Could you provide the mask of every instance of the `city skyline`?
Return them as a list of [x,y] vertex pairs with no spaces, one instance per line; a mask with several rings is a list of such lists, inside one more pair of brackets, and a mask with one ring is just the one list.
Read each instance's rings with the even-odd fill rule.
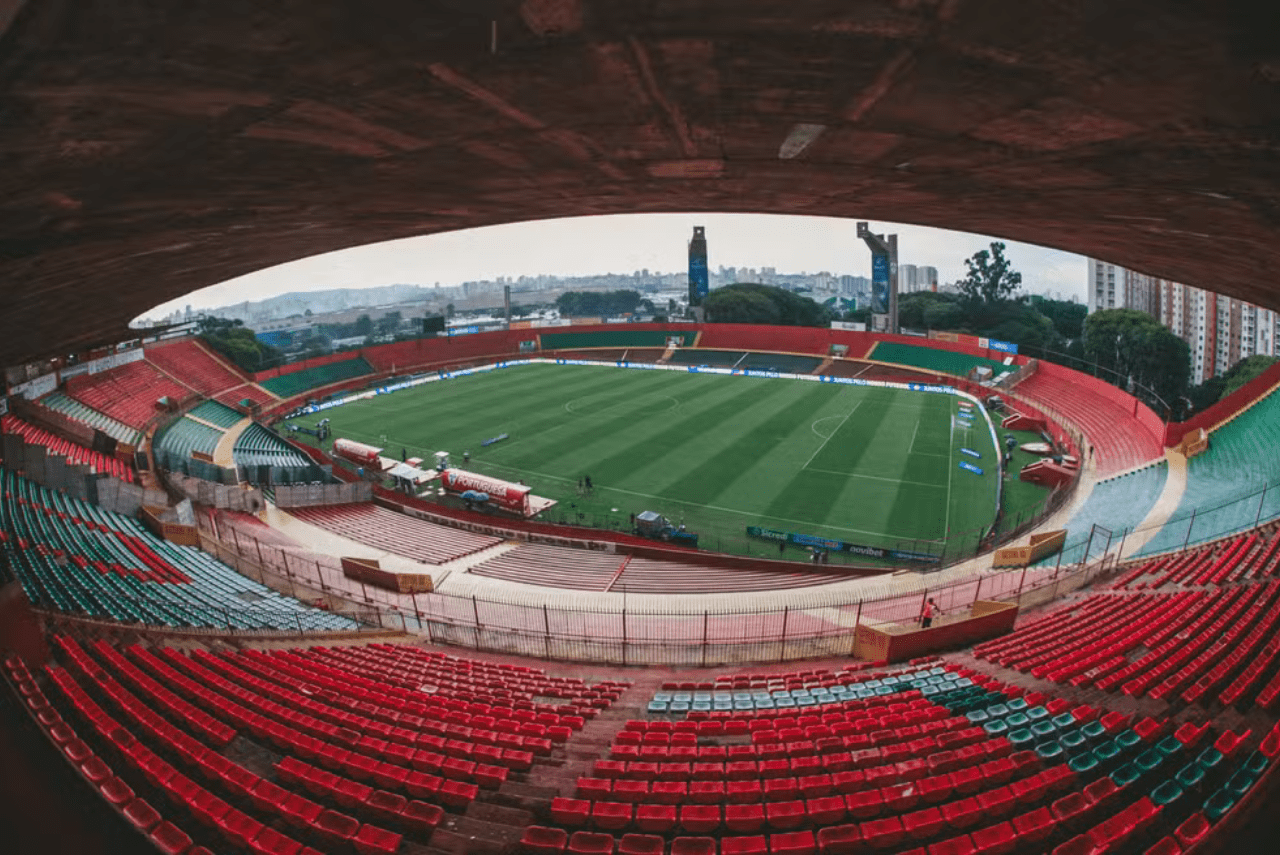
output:
[[[361,288],[402,283],[431,287],[536,275],[571,276],[642,271],[673,273],[687,269],[687,244],[694,226],[706,227],[709,266],[758,269],[770,267],[784,274],[825,272],[869,276],[871,258],[855,235],[855,220],[788,215],[681,213],[677,214],[625,214],[513,223],[371,244],[305,258],[264,269],[178,297],[144,313],[140,318],[154,320],[190,305],[196,312],[287,293],[344,288]],[[900,263],[937,267],[939,284],[964,277],[964,260],[1000,238],[913,225],[872,222],[874,232],[899,234]],[[1086,258],[1074,253],[1007,240],[1007,256],[1021,273],[1027,293],[1054,293],[1081,301],[1085,296]]]

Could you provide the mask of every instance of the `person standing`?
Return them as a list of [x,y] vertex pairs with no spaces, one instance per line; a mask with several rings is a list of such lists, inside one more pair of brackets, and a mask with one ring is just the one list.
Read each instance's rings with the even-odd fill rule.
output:
[[922,628],[930,628],[934,616],[937,611],[937,607],[933,598],[928,598],[922,611],[921,618],[921,624]]

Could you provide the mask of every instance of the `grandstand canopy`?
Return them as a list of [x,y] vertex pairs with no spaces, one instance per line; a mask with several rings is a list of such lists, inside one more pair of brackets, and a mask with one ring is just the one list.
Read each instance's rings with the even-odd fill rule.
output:
[[622,3],[599,0],[276,0],[196,0],[158,5],[97,0],[0,3],[0,189],[0,274],[7,308],[0,320],[0,363],[125,338],[128,320],[169,298],[277,263],[361,243],[502,222],[595,213],[715,210],[835,215],[953,227],[1067,249],[1280,307],[1271,272],[1280,268],[1279,62],[1275,4],[1228,0],[1200,3],[907,0],[707,0],[697,3]]

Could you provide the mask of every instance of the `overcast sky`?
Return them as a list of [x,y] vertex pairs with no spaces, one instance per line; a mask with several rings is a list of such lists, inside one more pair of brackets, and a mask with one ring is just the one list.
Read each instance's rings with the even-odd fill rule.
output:
[[[791,215],[704,214],[623,214],[509,224],[380,243],[312,257],[269,268],[201,290],[152,309],[143,316],[157,319],[178,308],[208,309],[289,292],[399,284],[441,285],[534,274],[580,275],[637,271],[673,272],[687,270],[687,243],[694,225],[706,226],[709,267],[774,267],[780,273],[817,272],[870,276],[870,252],[855,235],[855,220]],[[876,222],[871,229],[878,234],[898,233],[899,263],[935,266],[943,283],[963,277],[965,260],[993,239],[969,233]],[[1028,244],[1007,241],[1007,256],[1023,277],[1023,291],[1085,298],[1086,262],[1082,256]]]

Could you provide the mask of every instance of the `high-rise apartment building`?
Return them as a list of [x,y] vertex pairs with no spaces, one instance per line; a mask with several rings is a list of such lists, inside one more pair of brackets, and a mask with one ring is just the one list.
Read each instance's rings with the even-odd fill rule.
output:
[[1090,313],[1103,309],[1132,309],[1144,312],[1155,318],[1159,318],[1159,292],[1157,279],[1110,263],[1088,258],[1089,273],[1088,290],[1088,308]]
[[1226,371],[1237,362],[1252,355],[1277,356],[1277,328],[1280,319],[1274,311],[1198,288],[1159,279],[1159,321],[1190,345],[1192,368],[1191,382],[1197,384]]

